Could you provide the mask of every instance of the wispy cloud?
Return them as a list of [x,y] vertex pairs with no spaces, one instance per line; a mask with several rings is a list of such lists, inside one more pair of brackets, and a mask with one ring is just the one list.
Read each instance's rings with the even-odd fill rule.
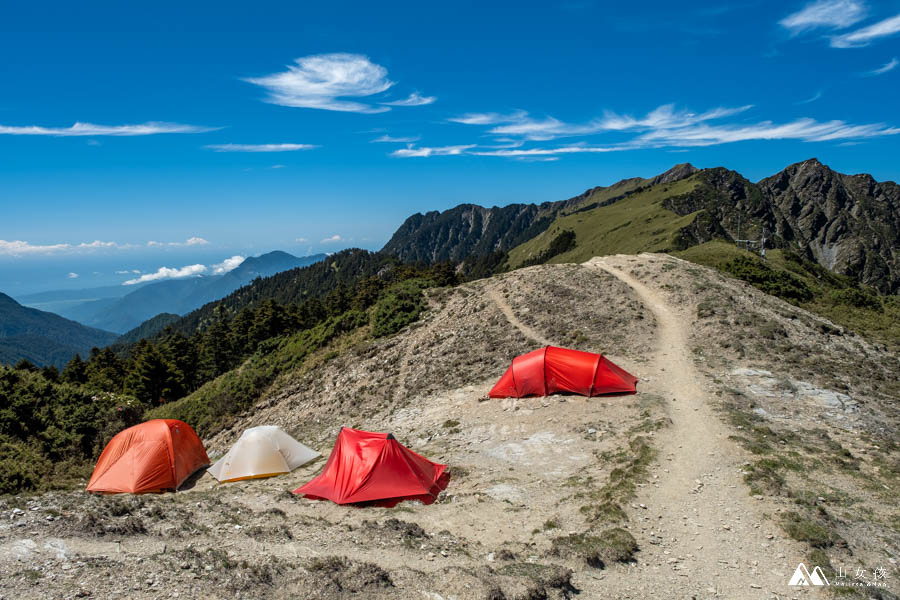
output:
[[520,110],[509,114],[505,114],[493,112],[483,113],[468,113],[455,117],[449,118],[448,121],[453,122],[470,125],[492,125],[502,123],[507,123],[516,122],[528,117],[528,113]]
[[420,140],[420,136],[406,136],[394,137],[386,134],[370,141],[373,143],[414,143]]
[[119,275],[124,274],[139,274],[142,272],[141,271],[137,269],[134,269],[130,270],[119,270],[115,271],[115,274]]
[[893,70],[900,64],[895,56],[888,62],[882,66],[866,73],[863,75],[870,76],[875,76],[883,74]]
[[390,154],[396,157],[423,157],[438,156],[459,155],[464,154],[468,150],[476,147],[478,145],[473,144],[469,145],[463,145],[436,147],[414,147],[411,145],[406,148],[396,150]]
[[166,247],[164,246],[174,247],[193,246],[208,245],[210,242],[203,238],[194,236],[189,238],[183,242],[161,242],[152,240],[146,243],[148,247]]
[[325,244],[332,243],[336,243],[344,241],[340,235],[336,234],[329,237],[327,237],[321,240],[320,243]]
[[179,269],[166,267],[160,267],[156,272],[144,274],[139,277],[125,281],[122,285],[133,285],[146,282],[159,280],[184,278],[199,275],[207,272],[208,268],[205,265],[199,264],[185,266]]
[[75,279],[79,277],[79,274],[74,272],[70,272],[67,274],[67,278],[71,279]]
[[850,48],[867,46],[877,39],[894,35],[900,32],[900,14],[862,28],[852,32],[832,37],[830,41],[831,46],[837,48]]
[[478,156],[489,156],[515,158],[538,157],[545,157],[557,155],[585,153],[606,153],[626,150],[627,148],[623,146],[597,146],[576,144],[558,147],[548,148],[512,149],[490,150],[479,150],[471,151],[470,154]]
[[808,4],[801,10],[791,14],[779,21],[780,25],[795,34],[819,28],[841,29],[849,27],[865,18],[867,11],[865,4],[856,0],[819,0]]
[[296,244],[297,243],[308,243],[308,238],[303,237],[299,237],[295,239]]
[[417,92],[413,92],[410,96],[405,99],[380,103],[386,106],[408,107],[428,105],[433,103],[438,99],[434,96],[422,96]]
[[256,152],[260,153],[279,152],[288,152],[314,149],[320,146],[309,144],[287,143],[257,144],[241,144],[230,143],[226,144],[210,144],[203,147],[217,152]]
[[236,255],[226,259],[220,263],[211,266],[212,273],[216,275],[226,273],[231,271],[239,266],[243,263],[246,258],[245,256]]
[[875,137],[900,134],[900,128],[889,127],[883,123],[856,125],[837,120],[822,122],[809,118],[801,118],[788,123],[778,124],[768,121],[747,125],[712,125],[704,124],[673,130],[662,130],[645,133],[632,142],[636,147],[689,146],[706,146],[753,140],[797,140],[807,142],[818,142]]
[[372,62],[367,56],[347,53],[335,53],[308,56],[296,59],[294,64],[288,65],[286,71],[261,77],[244,78],[244,81],[260,86],[267,91],[266,101],[277,105],[337,111],[364,113],[378,113],[390,110],[392,106],[416,106],[433,103],[437,98],[422,96],[415,92],[406,99],[376,104],[363,102],[358,100],[386,91],[395,84],[387,78],[387,70],[382,66]]
[[20,256],[25,255],[31,255],[50,254],[62,252],[81,251],[86,251],[109,248],[115,248],[130,247],[130,245],[121,245],[114,242],[105,242],[97,240],[90,242],[75,244],[66,243],[50,244],[32,244],[26,241],[20,240],[9,241],[5,240],[0,240],[0,255]]
[[538,119],[533,118],[526,112],[521,110],[507,115],[496,113],[472,113],[450,119],[451,121],[471,125],[493,125],[489,132],[495,135],[518,137],[533,141],[546,141],[563,137],[587,136],[610,131],[622,131],[677,128],[734,115],[750,109],[752,105],[730,108],[719,107],[699,114],[686,110],[676,110],[673,104],[661,105],[640,119],[627,115],[621,115],[608,111],[602,117],[580,124],[567,123],[553,117]]
[[7,135],[37,135],[62,137],[81,136],[141,136],[161,134],[190,134],[201,133],[215,130],[220,128],[206,127],[174,123],[154,122],[132,125],[119,125],[111,126],[77,122],[69,127],[17,126],[0,125],[0,134]]
[[[511,137],[498,139],[511,143],[504,145],[475,144],[437,147],[409,147],[391,152],[394,157],[424,157],[450,155],[490,156],[520,159],[590,153],[603,153],[655,148],[685,148],[757,140],[796,140],[806,142],[850,141],[899,134],[900,129],[883,123],[853,124],[838,119],[822,122],[809,118],[801,118],[785,123],[776,123],[768,120],[748,123],[745,119],[734,124],[722,121],[746,111],[751,107],[717,108],[698,113],[687,110],[677,110],[671,105],[663,105],[640,118],[608,112],[586,125],[570,125],[553,118],[534,120],[525,113],[515,113],[515,117],[510,116],[477,118],[468,114],[462,122],[477,123],[489,128],[489,134],[505,133]],[[524,143],[513,143],[518,139],[534,142],[575,135],[598,135],[603,133],[614,134],[621,139],[615,143],[593,144],[582,142],[557,146],[526,147]],[[505,123],[497,125],[498,118],[506,119]],[[622,134],[632,134],[622,141]]]
[[823,95],[823,91],[819,90],[812,96],[806,99],[796,102],[795,105],[802,105],[812,103],[822,98],[824,94]]

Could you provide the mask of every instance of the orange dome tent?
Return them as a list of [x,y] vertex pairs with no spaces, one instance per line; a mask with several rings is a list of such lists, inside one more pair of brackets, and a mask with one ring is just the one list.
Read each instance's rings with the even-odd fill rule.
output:
[[393,506],[404,500],[419,500],[426,504],[432,503],[440,491],[446,488],[449,480],[445,465],[434,463],[403,446],[391,434],[362,431],[345,427],[341,429],[337,441],[321,474],[293,492],[311,499],[327,499],[339,504],[371,502],[381,506]]
[[179,420],[154,419],[121,431],[109,442],[99,458],[87,488],[88,492],[119,493],[137,493],[174,491],[192,474],[209,463],[208,456],[200,439],[189,425]]
[[493,398],[543,396],[559,392],[567,392],[590,397],[607,394],[635,394],[638,379],[600,354],[549,346],[515,357],[509,368],[490,391],[489,396]]

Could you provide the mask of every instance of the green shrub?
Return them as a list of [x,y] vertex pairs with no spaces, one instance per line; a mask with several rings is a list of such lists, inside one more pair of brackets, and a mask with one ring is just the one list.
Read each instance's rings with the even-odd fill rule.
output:
[[524,267],[545,263],[554,257],[574,249],[577,245],[576,240],[576,233],[572,230],[564,230],[557,235],[550,243],[547,249],[535,256],[524,261],[521,266]]
[[764,292],[789,301],[798,302],[808,302],[814,298],[813,292],[806,283],[786,272],[774,270],[759,259],[743,256],[739,256],[724,264],[721,268],[733,276],[747,282]]
[[833,290],[830,295],[833,303],[847,305],[859,308],[864,308],[881,312],[884,308],[880,299],[877,295],[857,288],[848,288],[844,289]]
[[397,332],[418,319],[425,306],[425,301],[421,290],[429,285],[424,279],[410,279],[389,287],[375,305],[372,312],[373,335],[380,338]]
[[51,466],[50,461],[38,451],[20,442],[0,439],[0,494],[12,494],[24,491],[32,491],[44,488]]
[[805,542],[809,544],[812,548],[825,548],[834,544],[839,538],[836,534],[831,531],[825,524],[819,521],[805,517],[795,512],[786,512],[781,517],[781,524],[790,537],[798,541]]

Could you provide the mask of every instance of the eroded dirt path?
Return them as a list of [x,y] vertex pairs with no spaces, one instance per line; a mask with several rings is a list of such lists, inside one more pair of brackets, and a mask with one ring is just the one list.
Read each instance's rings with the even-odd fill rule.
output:
[[509,323],[518,329],[525,336],[543,346],[552,345],[552,342],[541,334],[525,324],[517,317],[509,304],[498,290],[494,289],[489,289],[487,293],[501,311]]
[[654,596],[752,598],[795,597],[804,592],[786,585],[793,570],[804,557],[800,546],[783,538],[777,525],[765,517],[768,508],[762,499],[751,498],[741,476],[745,458],[728,438],[730,432],[714,412],[709,401],[705,378],[694,366],[689,341],[691,316],[668,304],[662,294],[630,274],[628,258],[616,256],[592,259],[584,265],[590,269],[603,269],[631,287],[658,322],[656,351],[644,374],[648,381],[641,384],[643,390],[664,396],[672,425],[657,436],[658,464],[632,506],[630,527],[641,548],[636,566],[611,569],[606,580],[614,597],[637,598]]

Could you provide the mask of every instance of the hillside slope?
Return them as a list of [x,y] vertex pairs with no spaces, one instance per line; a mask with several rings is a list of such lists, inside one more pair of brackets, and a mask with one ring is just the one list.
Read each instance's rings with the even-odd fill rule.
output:
[[[754,598],[805,594],[786,584],[799,561],[824,567],[884,566],[888,583],[900,574],[885,557],[896,557],[900,546],[895,499],[900,490],[900,449],[898,445],[898,357],[827,322],[710,269],[667,256],[641,255],[575,264],[537,266],[431,293],[426,317],[396,335],[375,342],[365,336],[339,339],[272,386],[250,410],[206,442],[214,460],[250,425],[278,424],[317,450],[327,453],[342,425],[390,432],[417,452],[451,466],[451,484],[435,505],[404,503],[395,508],[345,507],[285,495],[321,469],[322,461],[277,478],[218,485],[205,474],[180,494],[123,499],[62,492],[42,495],[0,529],[0,593],[25,598],[72,595],[81,589],[148,599],[162,592],[211,596],[242,594],[255,597],[527,598],[592,598],[705,597]],[[507,401],[484,398],[514,356],[547,342],[601,352],[640,377],[639,395],[588,399],[568,395]],[[78,561],[77,578],[67,574],[69,561]]]
[[0,293],[0,364],[15,364],[20,360],[25,359],[38,366],[47,366],[51,365],[61,368],[77,353],[86,356],[93,347],[103,347],[111,343],[118,337],[116,334],[88,327],[54,314],[23,306],[5,294]]

